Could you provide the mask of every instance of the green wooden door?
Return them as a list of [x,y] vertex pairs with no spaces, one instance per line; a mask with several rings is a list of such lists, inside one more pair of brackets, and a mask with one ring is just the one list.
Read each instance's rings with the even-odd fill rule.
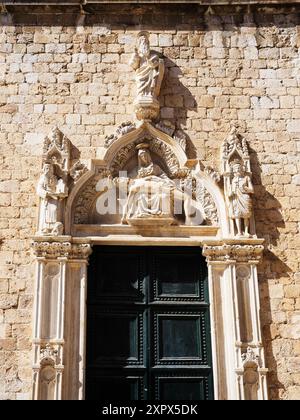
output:
[[206,264],[200,248],[150,247],[110,247],[95,247],[90,262],[88,282],[87,329],[86,390],[86,399],[97,400],[202,400],[213,399],[212,368],[210,336],[209,303]]

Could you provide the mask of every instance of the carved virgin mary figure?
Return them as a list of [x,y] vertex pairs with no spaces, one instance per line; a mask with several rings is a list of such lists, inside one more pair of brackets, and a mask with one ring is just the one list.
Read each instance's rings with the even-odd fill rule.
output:
[[[186,225],[197,225],[202,224],[204,220],[203,211],[199,211],[199,206],[192,198],[188,191],[183,190],[177,186],[174,180],[170,179],[158,164],[153,162],[148,143],[142,143],[136,146],[138,153],[138,168],[137,177],[133,179],[123,178],[119,178],[115,179],[115,183],[121,188],[125,187],[128,188],[128,195],[122,213],[122,224],[134,224],[153,223],[153,226],[161,226],[173,224],[179,223],[175,216],[181,215],[183,206]],[[179,206],[175,205],[175,199]]]
[[[254,192],[254,191],[250,176],[245,173],[243,166],[241,162],[237,160],[233,162],[231,166],[233,175],[229,189],[230,211],[230,216],[235,222],[237,230],[237,234],[240,236],[244,235],[249,237],[249,224],[252,213],[252,200],[251,196]],[[244,230],[242,225],[244,221]]]
[[137,219],[154,218],[168,220],[171,224],[174,218],[173,211],[173,193],[176,187],[174,182],[170,180],[161,167],[152,161],[151,155],[149,149],[149,144],[144,143],[137,145],[138,155],[138,171],[137,178],[129,181],[128,196],[127,201],[124,207],[123,212],[122,223],[127,223]]

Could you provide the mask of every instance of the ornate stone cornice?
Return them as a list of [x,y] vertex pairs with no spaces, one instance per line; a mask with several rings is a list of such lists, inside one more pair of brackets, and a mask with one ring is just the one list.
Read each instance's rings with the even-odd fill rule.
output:
[[223,244],[221,245],[204,245],[203,251],[203,255],[206,257],[208,262],[227,262],[234,261],[241,262],[258,261],[261,257],[264,247],[260,244]]
[[43,241],[33,240],[32,244],[32,248],[34,253],[36,257],[50,259],[55,259],[61,257],[69,259],[87,259],[92,251],[90,243],[81,243],[75,244],[68,241],[61,241],[63,242],[55,241]]

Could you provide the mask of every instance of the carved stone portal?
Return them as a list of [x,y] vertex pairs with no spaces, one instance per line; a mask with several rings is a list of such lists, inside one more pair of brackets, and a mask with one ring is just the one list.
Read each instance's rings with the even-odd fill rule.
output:
[[[255,238],[251,196],[253,192],[249,153],[246,140],[233,128],[222,146],[220,174],[212,168],[205,168],[199,160],[188,159],[186,153],[186,138],[183,132],[160,122],[151,123],[159,114],[158,97],[164,72],[164,64],[157,54],[150,52],[148,33],[140,33],[138,48],[133,55],[131,64],[135,70],[138,94],[135,103],[135,110],[139,123],[124,122],[105,142],[105,147],[99,151],[100,159],[89,161],[89,171],[82,162],[72,159],[72,144],[57,128],[45,140],[43,156],[43,171],[38,184],[37,192],[41,199],[38,235],[32,245],[37,261],[37,279],[35,291],[33,354],[33,398],[53,400],[70,399],[84,399],[85,365],[87,266],[92,244],[135,244],[185,246],[201,246],[207,259],[210,297],[215,394],[217,399],[267,399],[266,372],[259,317],[260,311],[258,293],[257,265],[263,250],[263,241]],[[224,191],[218,186],[224,180]]]

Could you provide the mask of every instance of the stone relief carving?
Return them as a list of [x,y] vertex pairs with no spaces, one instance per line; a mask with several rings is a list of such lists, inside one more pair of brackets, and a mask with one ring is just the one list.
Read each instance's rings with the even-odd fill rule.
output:
[[131,67],[135,70],[135,74],[137,90],[137,97],[135,101],[135,109],[136,115],[139,120],[152,120],[157,118],[160,106],[158,100],[158,98],[164,74],[164,64],[163,59],[159,58],[158,54],[150,50],[149,35],[146,31],[138,33],[137,46],[130,62]]
[[257,356],[252,348],[248,347],[246,352],[242,354],[242,359],[244,371],[243,374],[243,383],[245,398],[245,400],[258,400],[258,393],[259,377],[258,368],[260,367],[259,356]]
[[37,193],[40,198],[40,210],[38,234],[48,236],[59,236],[63,234],[64,230],[64,213],[65,201],[68,196],[72,179],[74,185],[87,170],[84,164],[77,160],[71,167],[71,143],[66,137],[58,128],[54,128],[44,141],[43,152],[43,169],[37,187]]
[[230,162],[230,158],[237,156],[246,163],[246,170],[250,172],[250,167],[248,145],[246,139],[239,135],[237,126],[233,125],[228,136],[225,140],[222,145],[222,156],[221,154],[222,168],[223,172],[226,172],[230,170],[229,166]]
[[45,347],[40,349],[40,360],[41,364],[57,364],[59,363],[58,356],[59,353],[57,348],[56,348],[52,345],[49,343],[47,343]]
[[168,135],[171,137],[172,137],[175,131],[175,126],[167,121],[168,122],[164,123],[161,121],[160,121],[154,125],[159,130]]
[[129,121],[123,123],[117,128],[115,133],[105,137],[105,147],[109,147],[113,142],[117,140],[124,135],[136,129],[136,124]]
[[204,170],[205,173],[210,176],[210,177],[215,183],[219,183],[221,180],[221,176],[219,172],[218,172],[213,168],[209,166],[206,166]]
[[225,196],[229,210],[229,216],[233,223],[234,234],[240,237],[250,237],[250,221],[253,212],[252,205],[252,197],[254,190],[251,178],[251,174],[250,161],[248,147],[246,140],[238,134],[236,125],[231,130],[227,138],[222,145],[221,162],[224,181],[224,190]]
[[248,266],[246,265],[237,265],[236,270],[236,276],[244,281],[250,278],[251,274],[251,272]]
[[149,150],[156,154],[164,160],[168,169],[170,176],[171,174],[175,175],[179,169],[179,163],[177,158],[169,146],[160,140],[149,136],[145,136],[127,145],[121,149],[119,151],[114,158],[110,169],[113,174],[117,174],[124,169],[125,166],[129,159],[136,155],[136,146],[140,143],[145,141],[149,143]]
[[[145,223],[147,218],[142,216],[150,212],[150,202],[152,215],[157,218],[160,213],[166,217],[160,219],[161,224],[167,223],[167,218],[169,224],[176,223],[191,225],[201,225],[205,220],[208,225],[218,225],[218,213],[216,205],[211,195],[189,167],[180,167],[177,157],[166,143],[148,134],[140,137],[136,140],[126,145],[117,152],[111,164],[110,169],[98,168],[95,175],[84,187],[78,197],[74,208],[73,219],[75,224],[94,224]],[[113,195],[119,194],[119,210],[115,212],[121,217],[109,218],[110,222],[105,222],[106,218],[97,216],[94,209],[98,209],[97,204],[102,192],[115,188],[119,191]],[[181,201],[183,209],[178,221],[171,212],[161,208],[165,198],[167,205],[173,208],[176,200],[175,208]],[[147,185],[148,190],[152,186],[152,191],[146,194],[136,190],[143,184]],[[135,175],[128,175],[128,162],[135,162],[136,169],[130,166]],[[132,204],[141,193],[137,208],[133,210]],[[160,178],[160,182],[151,182],[155,179],[156,181]],[[161,159],[162,167],[157,159]],[[141,206],[146,206],[142,212]],[[165,182],[165,188],[161,187]],[[106,212],[100,212],[103,216]],[[152,157],[156,156],[155,162]],[[130,218],[128,213],[132,212]],[[102,191],[100,184],[103,184]],[[165,216],[168,212],[169,217]],[[153,177],[152,181],[148,180]]]
[[246,352],[242,354],[242,358],[243,366],[245,367],[250,364],[255,364],[258,368],[259,366],[259,356],[257,355],[256,354],[252,348],[248,346]]
[[54,259],[58,257],[65,257],[71,259],[85,259],[89,256],[92,251],[91,245],[87,243],[81,243],[77,244],[66,241],[64,242],[52,241],[42,241],[44,242],[37,241],[33,241],[31,246],[35,255],[40,258]]
[[[153,162],[149,148],[150,148],[150,143],[141,143],[136,146],[138,157],[138,171],[136,179],[122,178],[116,178],[115,183],[121,187],[125,184],[129,191],[128,196],[122,211],[122,223],[127,224],[138,224],[153,223],[161,225],[176,224],[175,211],[174,204],[176,199],[181,200],[183,204],[185,217],[185,224],[193,225],[192,216],[195,210],[192,204],[192,198],[188,193],[177,186],[175,181],[169,178],[159,165]],[[197,224],[203,223],[204,217],[198,218]]]
[[247,263],[252,261],[255,262],[259,261],[261,257],[264,248],[263,245],[236,245],[224,244],[215,246],[209,245],[205,245],[203,249],[203,255],[206,256],[208,262],[213,261],[224,261],[222,262],[231,261],[243,262]]
[[70,164],[70,142],[62,132],[61,132],[56,126],[46,138],[44,142],[43,151],[43,160],[44,162],[48,161],[59,166],[62,171],[68,171]]
[[81,176],[85,174],[88,170],[85,164],[78,160],[71,168],[69,173],[75,184],[80,178],[81,178]]
[[212,197],[205,187],[204,186],[198,179],[196,182],[196,200],[198,200],[201,204],[204,211],[205,217],[208,222],[213,225],[217,225],[219,224],[218,213],[216,205]]

